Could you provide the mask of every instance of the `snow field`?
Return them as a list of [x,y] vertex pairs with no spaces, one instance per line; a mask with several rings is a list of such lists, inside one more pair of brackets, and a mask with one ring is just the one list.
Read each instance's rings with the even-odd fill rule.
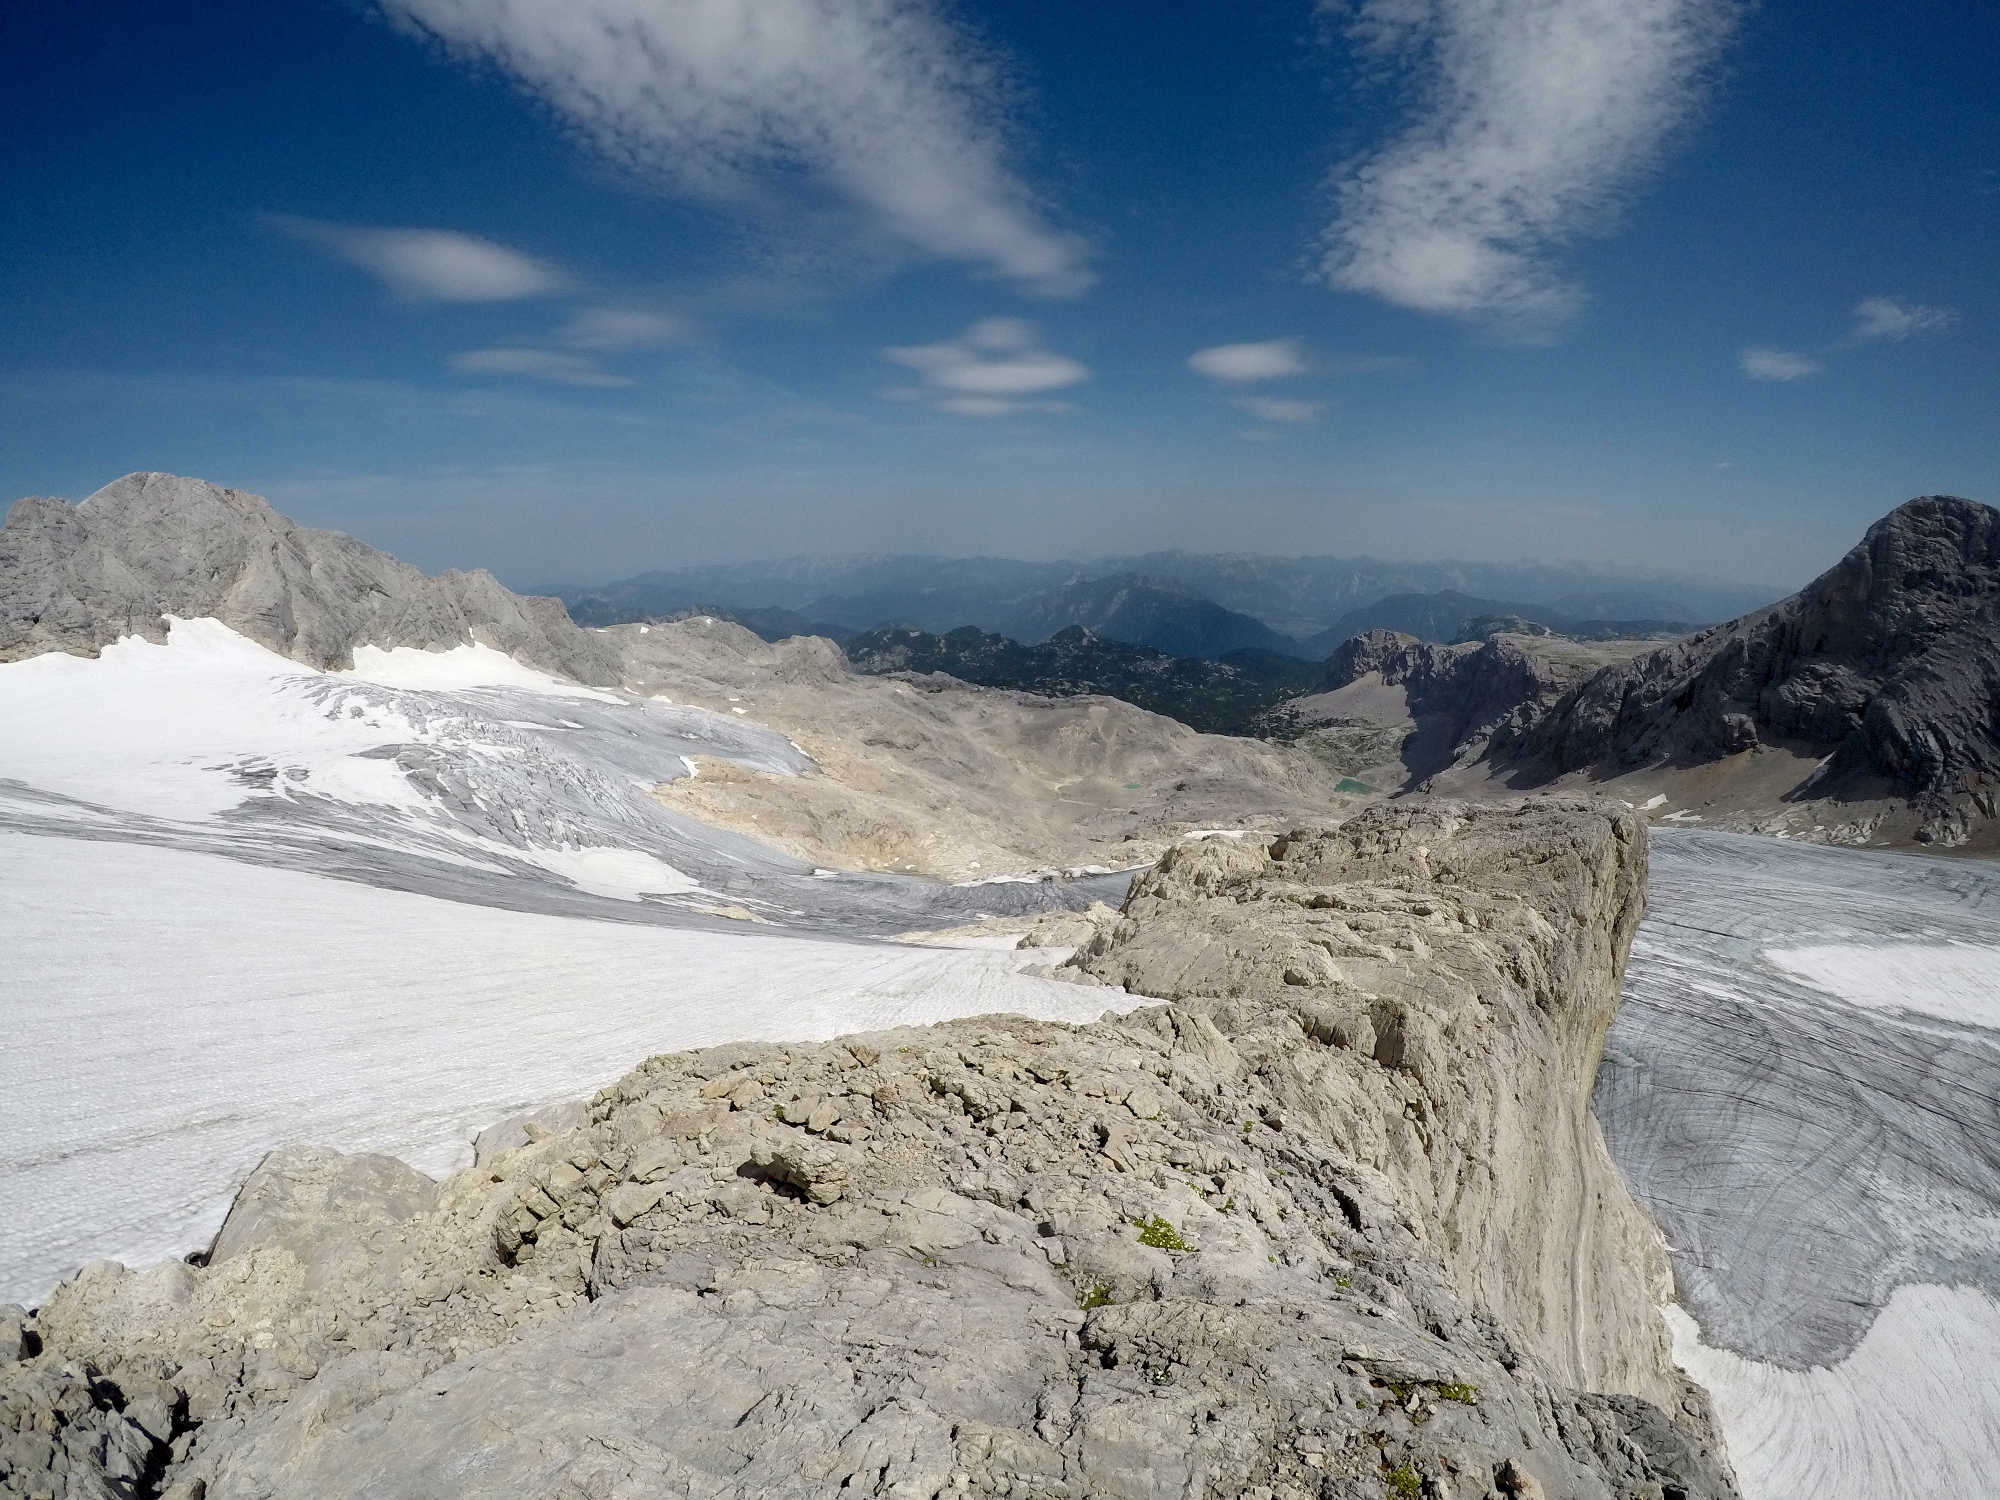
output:
[[1852,1355],[1833,1366],[1789,1371],[1703,1344],[1696,1323],[1680,1307],[1666,1307],[1677,1362],[1712,1394],[1746,1500],[1888,1500],[1891,1496],[1956,1497],[1992,1496],[2000,1489],[1992,1459],[2000,1450],[2000,1305],[1977,1287],[1900,1286]]
[[7,937],[0,977],[0,1203],[0,1300],[34,1302],[87,1259],[107,1256],[139,1267],[207,1245],[243,1177],[269,1149],[292,1142],[393,1154],[435,1175],[469,1164],[471,1135],[506,1116],[593,1092],[651,1054],[745,1038],[806,1039],[999,1011],[1077,1023],[1103,1014],[1108,994],[1016,973],[1047,954],[849,943],[748,929],[740,935],[505,911],[144,844],[0,833],[0,929]]
[[1878,946],[1829,945],[1764,950],[1762,956],[1794,977],[1850,1003],[1871,1009],[1917,1013],[1966,1025],[2000,1030],[2000,947],[1960,943],[1942,946],[1909,944]]

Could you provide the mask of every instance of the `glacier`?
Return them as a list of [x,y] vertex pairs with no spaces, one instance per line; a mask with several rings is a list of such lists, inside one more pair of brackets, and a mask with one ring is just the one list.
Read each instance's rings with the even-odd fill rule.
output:
[[[0,1297],[29,1299],[94,1255],[143,1264],[205,1244],[241,1178],[269,1148],[301,1141],[395,1154],[432,1173],[464,1164],[480,1127],[593,1089],[649,1053],[746,1037],[799,1038],[1002,1010],[1071,1021],[1097,1017],[1110,996],[1023,973],[1032,956],[996,947],[916,948],[879,941],[892,933],[1119,899],[1123,875],[969,885],[819,870],[752,838],[703,825],[649,795],[703,755],[786,777],[816,773],[809,756],[754,719],[579,685],[539,673],[492,649],[356,651],[350,672],[302,667],[210,621],[182,620],[162,645],[128,637],[90,659],[48,653],[0,669],[0,923],[10,939],[0,990],[10,1040],[0,1063]],[[1711,1389],[1749,1500],[1892,1500],[1974,1490],[2000,1463],[2000,870],[1982,861],[1840,849],[1676,827],[1655,829],[1650,900],[1593,1098],[1611,1153],[1668,1238],[1679,1300],[1667,1312],[1682,1365]]]
[[1834,848],[1715,831],[1655,830],[1648,914],[1639,931],[1593,1099],[1613,1157],[1668,1238],[1680,1307],[1671,1314],[1682,1364],[1712,1392],[1748,1500],[1900,1500],[1980,1491],[1961,1480],[2000,1472],[2000,1012],[2000,868],[1987,861]]

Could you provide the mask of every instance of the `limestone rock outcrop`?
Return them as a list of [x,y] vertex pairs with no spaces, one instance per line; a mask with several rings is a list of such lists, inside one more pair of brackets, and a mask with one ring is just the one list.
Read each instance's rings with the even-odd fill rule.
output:
[[1314,757],[1295,747],[1204,733],[1112,697],[1052,697],[974,686],[937,673],[893,679],[855,674],[832,641],[806,636],[768,644],[741,626],[709,616],[611,628],[598,637],[623,651],[626,688],[770,725],[812,757],[817,774],[776,777],[700,762],[697,774],[659,787],[660,799],[709,823],[748,833],[822,865],[967,881],[1030,868],[1137,867],[1191,830],[1254,826],[1274,832],[1307,820],[1338,817],[1356,803]]
[[2000,510],[1957,497],[1927,496],[1909,501],[1878,522],[1836,566],[1789,599],[1593,677],[1531,728],[1495,738],[1493,754],[1519,786],[1585,768],[1604,775],[1649,764],[1713,762],[1772,744],[1820,762],[1788,797],[1856,802],[1892,798],[1908,804],[1918,842],[1959,843],[2000,809]]
[[1079,1028],[997,1016],[808,1045],[740,1044],[650,1059],[574,1116],[523,1122],[520,1141],[432,1189],[379,1162],[285,1152],[251,1180],[208,1266],[89,1267],[28,1319],[34,1356],[0,1370],[0,1482],[21,1495],[338,1496],[1196,1496],[1724,1500],[1735,1495],[1700,1397],[1675,1377],[1650,1320],[1659,1247],[1603,1163],[1584,1106],[1641,893],[1645,833],[1633,820],[1541,803],[1526,810],[1372,810],[1332,833],[1209,841],[1176,851],[1075,959],[1078,981],[1151,986],[1173,999]]
[[54,650],[91,655],[126,634],[164,640],[167,617],[212,617],[283,655],[319,668],[351,666],[354,646],[446,648],[478,641],[537,667],[599,685],[618,681],[617,652],[573,623],[558,600],[514,595],[487,573],[447,571],[435,578],[340,533],[298,527],[259,497],[192,478],[134,472],[76,503],[33,497],[15,503],[0,528],[0,663]]

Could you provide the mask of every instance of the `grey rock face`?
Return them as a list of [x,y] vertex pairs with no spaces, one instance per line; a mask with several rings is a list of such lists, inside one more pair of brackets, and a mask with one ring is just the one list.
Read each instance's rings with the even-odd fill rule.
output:
[[[1433,777],[1480,763],[1493,743],[1511,743],[1540,722],[1572,691],[1614,660],[1631,655],[1638,647],[1583,643],[1560,637],[1499,633],[1483,640],[1441,645],[1389,630],[1374,630],[1344,641],[1327,661],[1327,677],[1313,693],[1282,706],[1279,713],[1297,733],[1324,739],[1330,732],[1376,727],[1396,734],[1396,744],[1382,745],[1370,759],[1395,763],[1407,790],[1425,789]],[[1350,717],[1358,706],[1353,688],[1363,684],[1393,693],[1407,725],[1379,724],[1378,716]]]
[[91,655],[126,633],[164,640],[167,616],[215,618],[273,650],[318,668],[348,667],[356,646],[442,648],[479,641],[543,669],[599,685],[618,681],[617,652],[572,623],[558,600],[515,596],[485,572],[449,571],[434,578],[342,534],[299,528],[254,495],[172,475],[135,472],[75,504],[34,497],[17,502],[0,528],[0,662],[56,650]]
[[1926,496],[1908,502],[1877,523],[1841,562],[1799,593],[1770,607],[1599,674],[1530,726],[1495,735],[1491,757],[1524,786],[1583,768],[1612,772],[1650,764],[1709,763],[1769,741],[1827,760],[1792,796],[1798,799],[1862,800],[1889,796],[1909,802],[1919,817],[1918,841],[1958,842],[2000,806],[2000,510],[1956,497]]
[[[1582,1110],[1640,894],[1644,833],[1628,821],[1544,806],[1530,813],[1375,811],[1333,833],[1191,847],[1144,885],[1077,977],[1175,975],[1180,1001],[1078,1028],[997,1016],[803,1046],[743,1044],[654,1058],[590,1100],[587,1113],[453,1177],[411,1218],[400,1186],[320,1154],[271,1158],[250,1221],[288,1220],[205,1268],[89,1268],[37,1312],[43,1352],[0,1380],[24,1431],[54,1424],[40,1380],[66,1369],[105,1392],[165,1388],[178,1412],[155,1483],[202,1486],[208,1496],[879,1496],[1562,1497],[1733,1497],[1700,1396],[1679,1383],[1645,1324],[1651,1291],[1612,1263],[1634,1252],[1630,1201],[1584,1157],[1597,1150]],[[1506,1119],[1553,1104],[1539,1155]],[[17,1472],[55,1474],[36,1446]]]

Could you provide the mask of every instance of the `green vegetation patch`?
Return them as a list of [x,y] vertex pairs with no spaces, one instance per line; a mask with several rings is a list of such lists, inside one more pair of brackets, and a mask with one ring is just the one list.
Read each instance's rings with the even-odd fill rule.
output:
[[1404,1464],[1391,1471],[1387,1477],[1388,1492],[1398,1500],[1421,1500],[1422,1488],[1421,1476],[1411,1465]]
[[1108,1285],[1099,1283],[1093,1286],[1083,1293],[1079,1304],[1081,1309],[1087,1311],[1111,1305],[1113,1301],[1112,1288]]
[[1183,1239],[1171,1224],[1162,1217],[1155,1216],[1150,1219],[1135,1220],[1135,1225],[1140,1229],[1139,1242],[1148,1247],[1180,1252],[1192,1251],[1194,1247]]

